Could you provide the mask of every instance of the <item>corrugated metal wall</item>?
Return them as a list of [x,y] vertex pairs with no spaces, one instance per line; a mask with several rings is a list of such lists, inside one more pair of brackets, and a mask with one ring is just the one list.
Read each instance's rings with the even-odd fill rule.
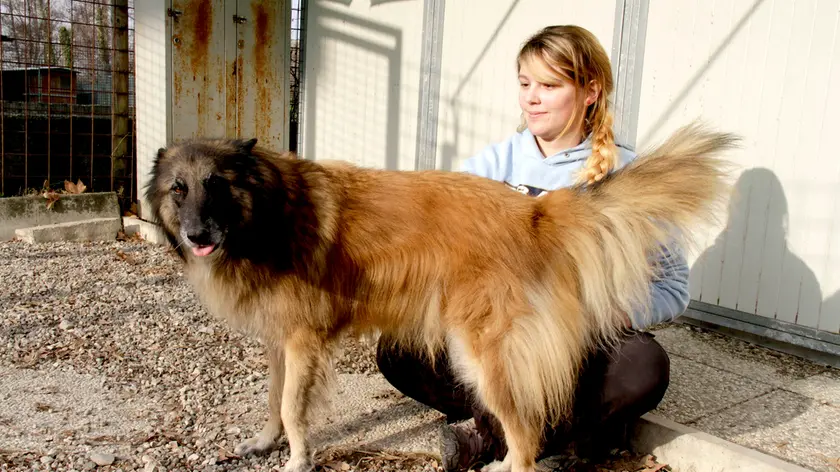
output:
[[743,148],[731,155],[741,169],[727,217],[708,235],[702,251],[692,257],[691,287],[694,300],[832,333],[840,333],[840,163],[835,136],[840,128],[840,50],[837,37],[840,5],[836,0],[736,0],[729,2],[707,2],[699,0],[650,0],[638,127],[638,146],[644,148],[693,118],[701,118],[718,127],[744,136]]

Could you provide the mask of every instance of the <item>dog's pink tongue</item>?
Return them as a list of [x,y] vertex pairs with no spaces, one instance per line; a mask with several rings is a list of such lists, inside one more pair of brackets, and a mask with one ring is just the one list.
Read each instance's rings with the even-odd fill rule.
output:
[[195,255],[199,257],[207,256],[208,255],[213,251],[214,247],[214,245],[210,245],[206,246],[203,246],[193,247],[192,250],[194,254]]

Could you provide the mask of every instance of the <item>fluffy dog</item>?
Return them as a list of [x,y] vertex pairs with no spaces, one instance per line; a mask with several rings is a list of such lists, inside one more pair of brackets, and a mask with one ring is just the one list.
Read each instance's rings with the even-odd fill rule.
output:
[[659,146],[594,186],[561,189],[537,199],[512,191],[501,183],[463,173],[439,171],[387,171],[303,160],[257,147],[256,140],[199,139],[176,143],[158,152],[147,193],[153,212],[185,263],[185,273],[209,312],[260,338],[266,345],[269,368],[269,419],[260,433],[235,448],[241,454],[267,450],[285,430],[291,451],[286,472],[304,472],[314,469],[314,454],[308,438],[308,420],[332,376],[331,355],[341,334],[385,333],[408,347],[433,356],[438,349],[449,349],[458,376],[502,423],[509,449],[506,460],[489,465],[488,470],[534,471],[544,425],[566,420],[578,370],[587,351],[599,343],[610,343],[623,329],[623,314],[648,304],[650,280],[657,274],[650,257],[663,245],[690,242],[693,225],[712,219],[727,191],[725,163],[717,154],[732,146],[736,138],[693,125],[681,129]]

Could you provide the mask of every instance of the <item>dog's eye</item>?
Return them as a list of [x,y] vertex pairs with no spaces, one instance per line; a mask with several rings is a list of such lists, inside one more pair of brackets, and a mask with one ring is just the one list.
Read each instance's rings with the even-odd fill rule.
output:
[[185,183],[180,180],[176,180],[171,189],[172,192],[178,195],[182,195],[186,193],[187,189]]
[[215,174],[211,174],[207,176],[204,182],[205,188],[212,191],[215,190],[219,190],[224,187],[227,182],[225,178],[219,175]]

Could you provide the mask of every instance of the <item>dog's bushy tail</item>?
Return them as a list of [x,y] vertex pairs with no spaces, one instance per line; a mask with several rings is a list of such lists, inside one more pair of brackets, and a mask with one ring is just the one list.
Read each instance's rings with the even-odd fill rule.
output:
[[643,314],[649,312],[651,285],[658,272],[657,263],[663,250],[684,251],[692,244],[697,230],[721,216],[730,186],[728,172],[730,164],[719,155],[734,146],[738,138],[729,134],[713,132],[695,124],[680,129],[657,147],[641,154],[634,161],[596,185],[553,192],[535,202],[538,226],[544,219],[552,225],[540,230],[539,238],[550,274],[545,274],[543,283],[527,290],[528,304],[504,299],[510,304],[501,310],[507,314],[516,312],[517,307],[527,306],[528,316],[516,317],[503,342],[500,371],[505,374],[486,374],[478,389],[487,394],[496,411],[504,411],[504,402],[492,397],[493,392],[515,405],[507,420],[524,422],[533,430],[539,430],[544,421],[555,423],[568,419],[579,369],[590,349],[613,345],[625,327],[625,313]]
[[662,250],[683,251],[696,244],[694,237],[699,226],[717,220],[724,205],[730,186],[727,176],[730,164],[719,155],[735,146],[738,140],[735,135],[711,131],[696,123],[678,130],[657,147],[641,154],[632,162],[589,189],[576,189],[574,206],[591,214],[581,214],[563,233],[566,240],[564,245],[577,266],[582,307],[589,321],[596,323],[596,334],[603,336],[615,331],[616,317],[624,313],[646,313],[650,302],[650,285],[657,272],[656,262]]

